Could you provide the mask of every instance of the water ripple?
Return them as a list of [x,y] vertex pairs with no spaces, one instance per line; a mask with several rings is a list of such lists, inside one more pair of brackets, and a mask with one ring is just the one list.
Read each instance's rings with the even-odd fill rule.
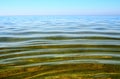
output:
[[0,79],[17,79],[15,78],[22,79],[119,79],[120,77],[120,61],[119,63],[120,57],[120,17],[118,16],[5,16],[0,18],[0,72]]

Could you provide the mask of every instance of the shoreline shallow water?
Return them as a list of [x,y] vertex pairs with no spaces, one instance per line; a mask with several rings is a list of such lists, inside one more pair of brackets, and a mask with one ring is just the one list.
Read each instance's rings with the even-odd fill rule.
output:
[[55,79],[119,79],[120,77],[120,61],[119,63],[120,57],[120,16],[0,16],[0,79]]

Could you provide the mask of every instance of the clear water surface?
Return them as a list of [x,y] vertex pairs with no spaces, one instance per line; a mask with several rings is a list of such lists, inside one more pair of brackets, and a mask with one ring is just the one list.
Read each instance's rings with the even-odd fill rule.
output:
[[0,79],[120,79],[120,16],[0,16]]

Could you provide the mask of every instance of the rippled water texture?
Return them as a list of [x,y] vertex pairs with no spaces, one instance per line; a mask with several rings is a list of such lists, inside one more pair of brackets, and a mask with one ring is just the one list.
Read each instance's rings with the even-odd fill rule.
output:
[[120,16],[1,16],[0,19],[0,79],[120,79],[120,24]]

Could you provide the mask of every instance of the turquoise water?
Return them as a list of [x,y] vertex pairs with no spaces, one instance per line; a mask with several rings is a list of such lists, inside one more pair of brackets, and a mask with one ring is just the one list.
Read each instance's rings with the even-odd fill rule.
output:
[[120,61],[119,63],[120,57],[120,16],[0,16],[0,79],[14,79],[18,78],[19,79],[119,79],[120,77]]

